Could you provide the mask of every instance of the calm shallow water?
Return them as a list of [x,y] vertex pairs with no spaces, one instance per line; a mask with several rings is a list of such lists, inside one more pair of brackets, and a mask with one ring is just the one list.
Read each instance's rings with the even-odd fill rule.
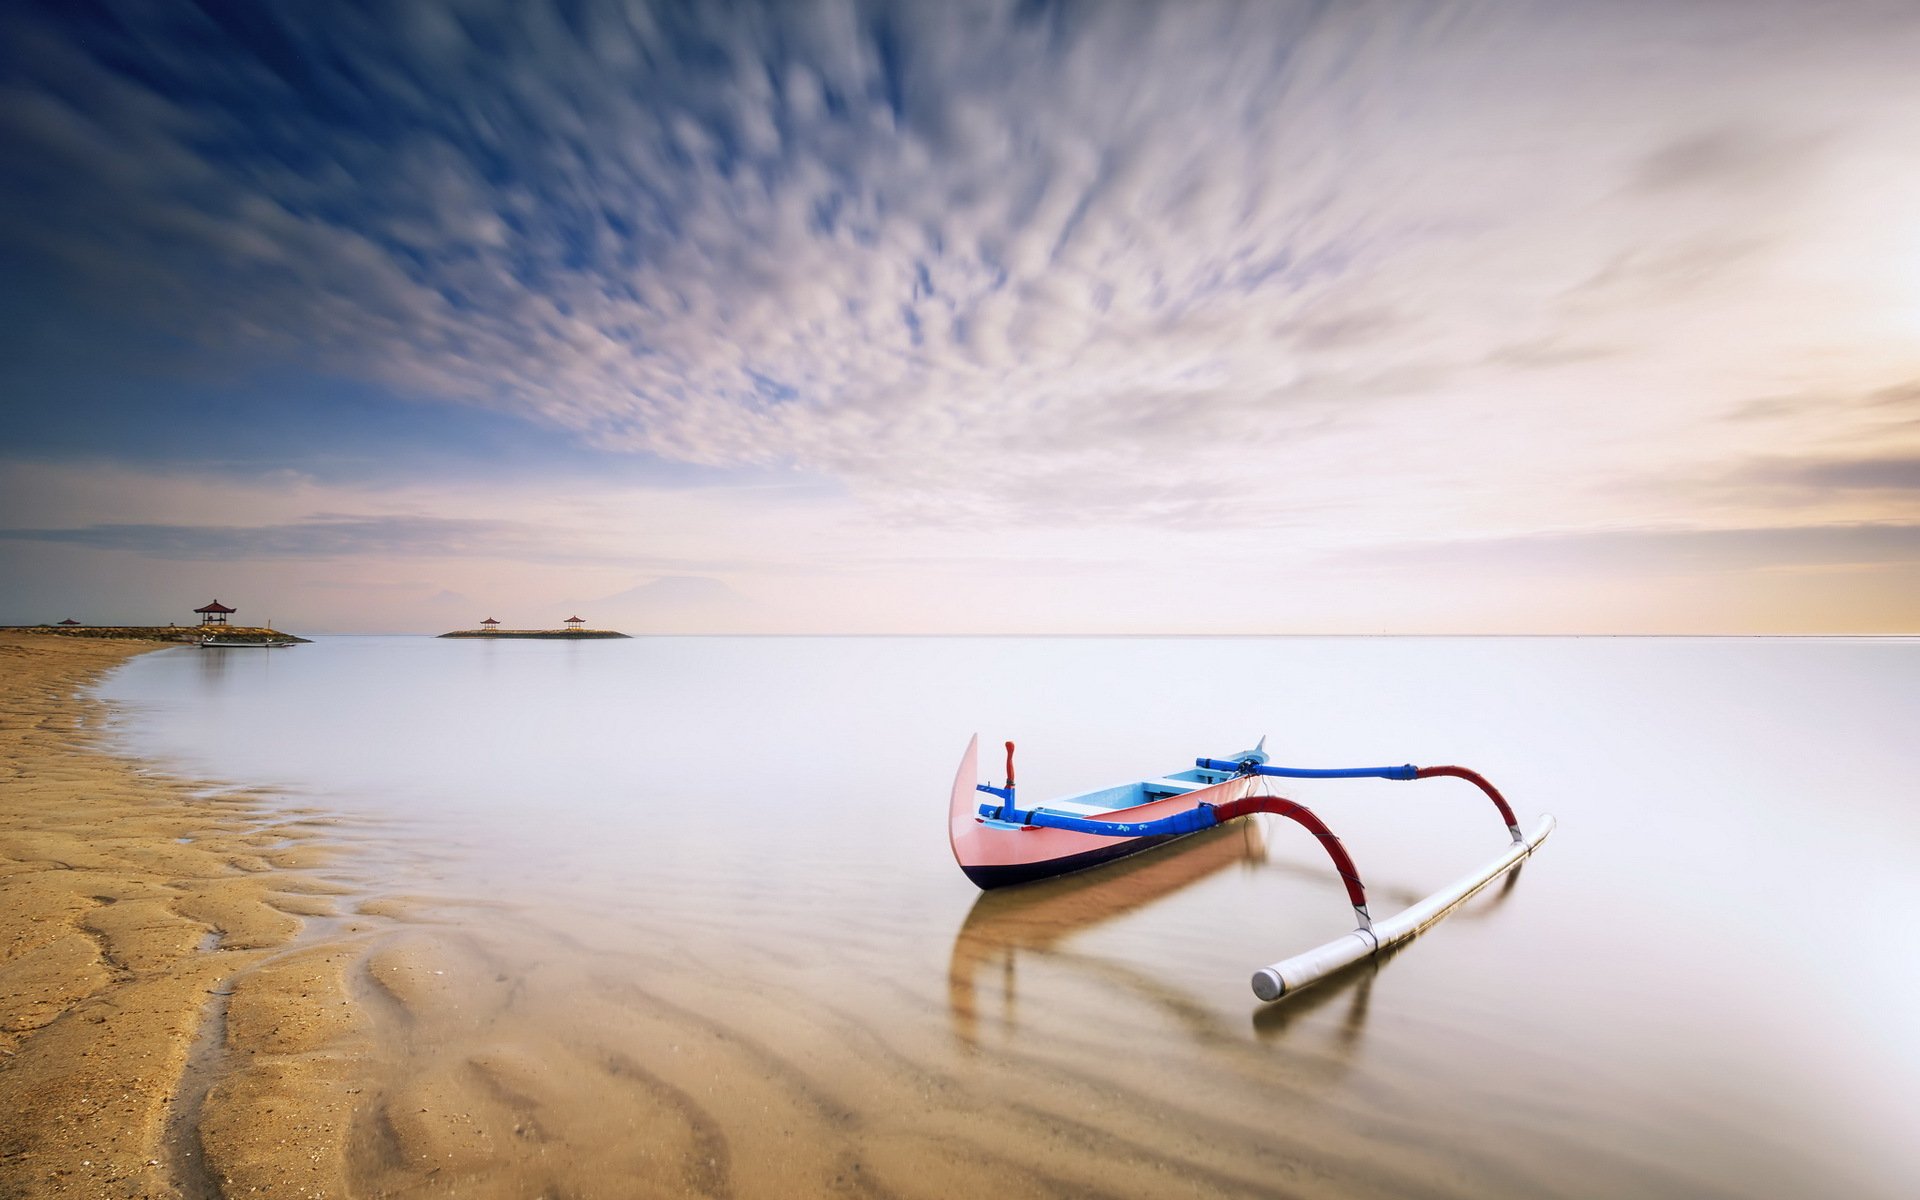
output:
[[[283,787],[372,831],[361,858],[381,888],[488,899],[494,915],[468,922],[494,962],[536,980],[570,954],[610,997],[643,985],[754,1051],[735,1074],[784,1078],[794,1117],[855,1148],[891,1187],[947,1174],[955,1188],[1216,1193],[1910,1195],[1920,1181],[1907,1124],[1920,1078],[1920,975],[1906,933],[1920,916],[1912,730],[1920,727],[1920,640],[1638,639],[674,639],[561,643],[336,637],[282,652],[172,650],[136,658],[105,684],[125,747],[213,778]],[[973,732],[1020,742],[1021,796],[1030,802],[1234,752],[1266,733],[1276,763],[1322,766],[1455,762],[1481,769],[1512,799],[1525,827],[1552,811],[1561,827],[1510,887],[1495,889],[1397,954],[1272,1007],[1251,998],[1251,969],[1339,934],[1350,924],[1338,884],[1311,839],[1266,817],[1117,869],[982,897],[952,864],[943,827],[951,772]],[[1352,850],[1381,912],[1395,910],[1499,852],[1505,831],[1480,795],[1460,782],[1303,781],[1284,792],[1314,806]],[[710,1112],[742,1148],[754,1146],[758,1083],[720,1079]],[[520,1019],[557,1028],[588,1019],[535,986]],[[632,1054],[665,1053],[636,1031]]]

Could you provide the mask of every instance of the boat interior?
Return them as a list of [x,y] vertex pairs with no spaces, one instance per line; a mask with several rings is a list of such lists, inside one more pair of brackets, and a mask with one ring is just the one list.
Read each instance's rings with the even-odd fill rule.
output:
[[1076,816],[1098,816],[1193,792],[1234,778],[1229,772],[1199,768],[1194,768],[1161,777],[1115,786],[1043,802],[1035,808]]

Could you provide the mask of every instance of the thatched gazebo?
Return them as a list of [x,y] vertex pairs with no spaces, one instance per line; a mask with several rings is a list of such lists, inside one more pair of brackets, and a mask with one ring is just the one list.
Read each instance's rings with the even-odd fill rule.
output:
[[208,605],[195,609],[195,613],[200,614],[202,618],[201,622],[202,626],[211,625],[228,625],[228,616],[237,612],[237,609],[226,606],[216,599]]

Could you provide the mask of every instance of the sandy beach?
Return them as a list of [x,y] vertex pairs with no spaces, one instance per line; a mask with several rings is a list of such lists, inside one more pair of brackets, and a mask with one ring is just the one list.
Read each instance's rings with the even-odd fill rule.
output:
[[316,874],[328,860],[324,819],[282,807],[267,812],[259,796],[168,778],[98,748],[101,706],[78,693],[101,673],[156,643],[0,634],[0,1114],[0,1196],[190,1196],[261,1189],[284,1195],[340,1195],[359,1017],[342,970],[349,941],[371,927],[344,915],[339,897],[352,889]]

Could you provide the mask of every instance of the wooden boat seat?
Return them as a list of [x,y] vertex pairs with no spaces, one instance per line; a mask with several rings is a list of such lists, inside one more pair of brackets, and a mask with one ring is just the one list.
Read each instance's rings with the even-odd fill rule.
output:
[[1117,810],[1106,806],[1085,804],[1071,801],[1051,800],[1036,807],[1073,816],[1090,817],[1097,817],[1109,815]]
[[1194,781],[1163,778],[1145,781],[1143,786],[1149,794],[1179,795],[1198,790],[1207,785]]

